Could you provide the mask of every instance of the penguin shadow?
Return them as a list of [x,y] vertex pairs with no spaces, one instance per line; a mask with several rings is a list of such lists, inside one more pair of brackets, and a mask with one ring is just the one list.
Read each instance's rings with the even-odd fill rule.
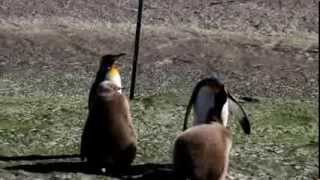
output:
[[124,180],[156,180],[165,179],[169,180],[174,179],[173,166],[172,164],[159,164],[151,163],[132,165],[127,169],[121,172],[115,174],[109,173],[104,173],[100,170],[89,168],[86,163],[81,161],[78,155],[65,155],[51,156],[33,155],[28,156],[14,156],[10,157],[4,156],[0,156],[0,161],[7,162],[22,161],[35,162],[33,163],[23,164],[8,166],[3,169],[10,171],[21,170],[34,173],[49,173],[53,172],[68,173],[81,173],[93,175],[103,175],[118,178]]
[[171,164],[159,164],[147,163],[145,164],[135,165],[131,166],[127,172],[127,173],[128,174],[121,179],[128,180],[173,180],[175,179],[175,175],[173,169],[173,165]]

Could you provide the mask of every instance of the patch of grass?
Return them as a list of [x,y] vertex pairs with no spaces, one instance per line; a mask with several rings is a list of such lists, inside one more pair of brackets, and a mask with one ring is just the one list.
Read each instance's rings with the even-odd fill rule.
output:
[[0,143],[2,146],[0,149],[0,154],[7,155],[47,154],[73,153],[78,151],[79,136],[81,132],[81,127],[86,116],[85,109],[85,102],[83,97],[1,97],[0,106]]
[[231,163],[235,174],[245,172],[256,177],[271,177],[277,179],[310,179],[318,176],[318,160],[319,155],[318,146],[319,142],[318,135],[319,128],[318,105],[316,102],[292,100],[288,99],[261,99],[260,103],[245,104],[245,107],[250,114],[252,127],[252,134],[246,137],[237,122],[231,124],[234,135]]
[[263,99],[261,103],[248,106],[248,110],[251,114],[252,118],[253,130],[253,141],[258,143],[267,143],[296,144],[313,143],[318,142],[318,113],[317,104],[312,102],[306,101],[305,102],[294,100],[290,100],[276,99],[272,100],[268,99]]
[[[231,155],[231,175],[237,176],[241,174],[247,177],[282,177],[288,179],[298,176],[305,177],[316,176],[318,164],[316,160],[318,156],[318,111],[317,104],[313,102],[282,99],[261,99],[260,103],[244,104],[250,115],[252,124],[252,135],[246,137],[235,118],[229,122],[233,131],[234,139]],[[79,147],[82,130],[87,114],[87,98],[83,96],[41,97],[12,97],[0,96],[0,155],[5,156],[38,154],[45,155],[74,154],[79,152]],[[179,97],[172,93],[164,94],[146,97],[139,97],[131,102],[131,107],[135,126],[138,133],[138,152],[135,163],[148,163],[171,162],[171,152],[176,135],[181,132],[185,110],[185,106],[189,97]]]

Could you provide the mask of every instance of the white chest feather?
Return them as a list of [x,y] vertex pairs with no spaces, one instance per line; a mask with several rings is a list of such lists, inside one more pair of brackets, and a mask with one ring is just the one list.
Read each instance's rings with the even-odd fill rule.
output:
[[120,93],[122,93],[121,88],[122,88],[121,79],[120,75],[118,74],[111,74],[113,75],[107,74],[107,80],[113,83],[119,87],[120,89],[117,91]]
[[121,87],[122,88],[121,80],[120,76],[115,76],[110,80],[119,87],[121,88],[117,91],[120,93],[122,93]]
[[224,126],[227,127],[228,120],[229,114],[229,107],[228,98],[222,109],[221,115],[222,121]]

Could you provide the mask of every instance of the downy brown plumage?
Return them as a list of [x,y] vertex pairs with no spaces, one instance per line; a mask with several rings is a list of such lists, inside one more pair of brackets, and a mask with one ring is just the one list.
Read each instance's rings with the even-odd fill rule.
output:
[[224,180],[227,174],[229,161],[229,155],[231,147],[232,141],[232,135],[230,130],[218,122],[212,122],[209,124],[203,124],[191,127],[179,135],[176,140],[174,145],[173,160],[174,168],[176,176],[178,180],[184,180],[188,178],[192,180]]
[[[174,146],[173,157],[173,161],[175,173],[178,180],[183,180],[187,179],[196,180],[225,180],[228,170],[230,149],[232,145],[232,135],[231,131],[227,126],[229,112],[228,105],[228,99],[230,99],[236,103],[240,108],[244,116],[240,122],[243,129],[246,134],[250,134],[250,123],[244,110],[238,102],[226,91],[223,83],[218,79],[214,77],[201,80],[194,89],[187,107],[186,112],[183,130],[186,130],[177,136]],[[192,128],[187,129],[187,120],[192,107],[194,107],[194,119]]]
[[[86,159],[90,167],[97,168],[105,168],[109,171],[119,171],[129,166],[135,158],[137,145],[137,136],[132,122],[132,118],[128,98],[121,93],[121,80],[119,84],[120,75],[113,66],[113,62],[111,64],[111,69],[105,66],[106,59],[102,59],[96,79],[91,89],[89,100],[89,114],[83,131],[81,145],[81,155],[82,159]],[[110,55],[112,61],[114,61],[113,57]],[[107,70],[103,70],[103,68],[107,68]]]

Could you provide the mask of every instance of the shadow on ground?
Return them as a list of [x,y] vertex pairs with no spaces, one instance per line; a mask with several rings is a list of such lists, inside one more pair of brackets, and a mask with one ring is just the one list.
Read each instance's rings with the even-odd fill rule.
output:
[[79,154],[73,154],[71,155],[53,155],[49,156],[37,155],[19,156],[0,156],[0,161],[30,161],[43,160],[58,159],[75,158],[80,158]]
[[89,168],[85,162],[83,162],[79,159],[75,160],[69,158],[79,158],[79,155],[73,154],[75,155],[67,155],[45,156],[40,155],[20,156],[0,156],[0,161],[28,161],[51,160],[56,159],[58,162],[35,162],[34,164],[22,165],[16,165],[3,168],[10,171],[19,170],[23,170],[28,172],[37,173],[49,173],[53,172],[68,173],[82,173],[94,175],[104,175],[121,179],[128,180],[141,180],[174,179],[174,176],[172,164],[156,164],[150,163],[134,165],[127,170],[118,174],[104,173],[100,171],[95,169]]

